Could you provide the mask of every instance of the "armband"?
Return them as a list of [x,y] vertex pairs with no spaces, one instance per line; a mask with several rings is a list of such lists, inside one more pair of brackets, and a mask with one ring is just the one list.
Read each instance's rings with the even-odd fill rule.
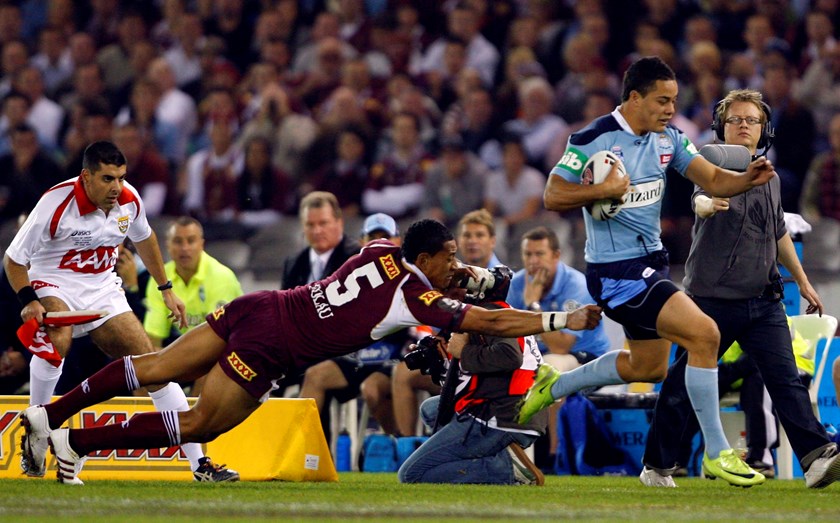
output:
[[557,331],[565,328],[568,313],[564,312],[541,312],[544,333],[547,332]]
[[31,286],[28,285],[21,288],[16,294],[20,304],[24,307],[33,301],[40,301],[35,291]]
[[173,284],[171,280],[168,280],[166,283],[161,285],[157,286],[158,291],[163,291],[168,290],[173,288]]

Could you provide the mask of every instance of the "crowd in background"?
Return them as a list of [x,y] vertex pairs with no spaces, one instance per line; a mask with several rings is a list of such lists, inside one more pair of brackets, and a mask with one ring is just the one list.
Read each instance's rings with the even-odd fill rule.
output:
[[[618,105],[622,72],[637,56],[660,55],[677,73],[680,85],[679,112],[673,121],[698,147],[712,141],[712,107],[730,88],[760,89],[772,109],[777,144],[769,153],[781,178],[786,211],[840,219],[840,119],[831,120],[840,109],[840,47],[837,43],[840,3],[836,0],[635,0],[185,0],[123,1],[24,0],[0,2],[0,221],[8,228],[51,185],[80,174],[82,148],[95,140],[112,139],[128,157],[128,180],[142,192],[148,216],[189,214],[203,221],[208,238],[240,238],[296,212],[301,197],[314,189],[336,193],[346,216],[385,212],[400,220],[429,215],[453,226],[464,213],[486,206],[506,225],[542,217],[541,193],[547,171],[562,157],[568,135]],[[663,213],[663,236],[678,264],[686,257],[691,221],[690,182],[670,175]]]

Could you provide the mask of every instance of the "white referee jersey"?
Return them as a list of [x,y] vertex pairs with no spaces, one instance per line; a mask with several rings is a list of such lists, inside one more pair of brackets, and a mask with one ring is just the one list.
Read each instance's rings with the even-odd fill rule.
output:
[[108,288],[119,291],[118,278],[114,270],[120,246],[126,237],[137,243],[150,237],[152,231],[145,214],[141,199],[136,189],[126,182],[116,204],[107,215],[89,199],[82,184],[81,176],[55,185],[43,195],[5,253],[16,263],[29,266],[28,273],[33,289],[56,290],[61,294],[88,294]]

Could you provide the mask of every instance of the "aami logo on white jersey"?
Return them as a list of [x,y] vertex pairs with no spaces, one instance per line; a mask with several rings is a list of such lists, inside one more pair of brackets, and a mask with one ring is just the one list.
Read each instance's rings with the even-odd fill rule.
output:
[[94,249],[80,250],[71,249],[63,256],[58,268],[61,269],[68,269],[76,272],[93,274],[105,272],[113,269],[116,264],[118,256],[118,248],[105,246]]

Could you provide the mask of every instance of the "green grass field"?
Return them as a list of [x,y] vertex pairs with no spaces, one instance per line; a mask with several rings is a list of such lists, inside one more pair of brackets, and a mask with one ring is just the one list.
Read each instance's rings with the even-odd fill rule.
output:
[[545,487],[458,486],[454,485],[400,485],[393,474],[341,473],[339,483],[239,483],[214,485],[183,482],[90,481],[83,487],[64,486],[52,481],[28,479],[0,481],[0,521],[209,521],[221,519],[292,521],[476,521],[495,520],[656,521],[664,523],[674,521],[840,521],[840,483],[818,491],[806,489],[803,481],[769,481],[763,486],[747,489],[731,487],[719,480],[679,479],[679,489],[654,489],[642,487],[636,478],[547,476]]

